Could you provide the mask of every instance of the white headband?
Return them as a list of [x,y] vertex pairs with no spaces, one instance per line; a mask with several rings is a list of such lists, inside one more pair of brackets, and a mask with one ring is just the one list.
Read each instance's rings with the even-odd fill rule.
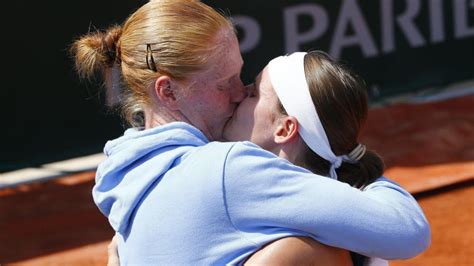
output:
[[351,160],[347,155],[340,156],[336,156],[332,151],[326,134],[318,115],[310,94],[305,75],[304,68],[304,56],[307,54],[303,52],[297,52],[286,56],[281,56],[274,59],[268,64],[268,69],[271,82],[276,93],[287,113],[297,119],[299,124],[299,133],[307,145],[317,154],[331,163],[330,174],[330,178],[337,179],[336,169],[341,165],[342,161]]

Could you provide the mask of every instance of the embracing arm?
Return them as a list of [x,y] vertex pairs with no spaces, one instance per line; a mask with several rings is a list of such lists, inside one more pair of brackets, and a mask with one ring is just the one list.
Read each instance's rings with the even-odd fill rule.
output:
[[230,219],[237,229],[248,232],[256,231],[262,228],[277,228],[293,232],[303,232],[324,244],[354,251],[368,256],[389,259],[399,259],[413,257],[426,249],[430,242],[430,231],[428,223],[415,199],[398,185],[384,178],[378,180],[362,191],[340,182],[312,174],[250,144],[238,143],[230,150],[226,160],[223,184],[227,209]]
[[[245,261],[244,265],[307,265],[330,266],[353,266],[352,261],[348,251],[324,245],[319,243],[312,239],[304,237],[288,237],[286,238],[277,240],[269,244],[253,254]],[[108,259],[107,266],[120,266],[120,263],[118,251],[118,240],[117,236],[114,236],[108,246]]]
[[310,238],[304,237],[288,237],[274,241],[253,254],[245,263],[245,265],[307,265],[330,266],[353,266],[351,257],[348,251],[324,245]]

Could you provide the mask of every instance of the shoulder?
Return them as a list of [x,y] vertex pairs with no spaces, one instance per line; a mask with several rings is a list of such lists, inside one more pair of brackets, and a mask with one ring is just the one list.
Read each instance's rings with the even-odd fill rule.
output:
[[242,156],[255,157],[274,158],[278,158],[277,156],[270,152],[263,149],[257,145],[251,142],[247,141],[242,141],[240,142],[233,142],[229,151],[229,156],[232,157]]
[[197,154],[210,153],[227,157],[229,156],[236,156],[236,154],[258,154],[265,151],[256,145],[252,143],[247,141],[243,142],[224,142],[214,141],[206,144],[202,146],[199,146],[197,150]]
[[265,150],[253,143],[248,141],[234,142],[219,142],[215,141],[207,144],[199,148],[200,153],[210,153],[219,154],[225,156],[226,163],[227,162],[233,163],[251,159],[260,161],[265,160],[270,160],[274,159],[286,161],[278,157],[272,153]]
[[223,170],[223,175],[228,185],[237,184],[241,186],[267,187],[272,184],[278,183],[283,181],[288,182],[296,182],[302,178],[306,178],[310,176],[314,176],[310,171],[295,165],[290,162],[271,153],[250,142],[235,142],[230,148],[224,159]]
[[385,188],[383,189],[390,188],[396,190],[403,193],[404,194],[409,194],[406,190],[401,187],[401,185],[400,185],[394,181],[386,177],[382,176],[378,178],[373,182],[367,186],[363,189],[364,191],[371,190],[376,190],[380,188]]
[[288,169],[299,168],[288,161],[279,157],[272,153],[261,148],[253,143],[245,141],[246,142],[234,142],[228,151],[225,160],[225,164],[228,171],[236,170],[240,172],[244,171],[255,172],[255,171],[262,172],[267,172],[276,169]]
[[227,170],[231,169],[240,171],[244,168],[253,165],[265,163],[265,161],[271,160],[277,158],[279,158],[269,152],[262,149],[258,146],[250,142],[223,142],[213,141],[201,146],[198,146],[190,150],[183,159],[189,163],[190,161],[194,164],[198,164],[202,166],[205,164],[212,164],[212,169],[219,166]]

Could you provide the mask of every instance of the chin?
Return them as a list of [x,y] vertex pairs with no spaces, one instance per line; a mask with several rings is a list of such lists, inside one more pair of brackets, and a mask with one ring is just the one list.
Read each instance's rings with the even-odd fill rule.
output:
[[222,132],[222,139],[225,141],[233,141],[232,138],[232,133],[231,135],[232,129],[232,119],[228,119],[224,125]]
[[233,131],[230,128],[226,127],[225,126],[224,131],[222,137],[223,140],[226,141],[239,141],[234,137],[236,136],[233,136],[231,132]]
[[228,136],[225,132],[225,130],[222,136],[222,140],[225,141],[235,141],[233,140],[232,139],[232,138]]

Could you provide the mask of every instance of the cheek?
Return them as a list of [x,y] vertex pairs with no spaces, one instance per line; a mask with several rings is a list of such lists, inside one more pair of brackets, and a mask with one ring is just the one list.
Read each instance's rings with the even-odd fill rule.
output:
[[212,114],[213,116],[221,114],[225,109],[226,107],[225,101],[225,97],[220,96],[218,93],[209,91],[203,91],[205,92],[198,93],[198,94],[195,99],[196,99],[195,103],[193,107],[194,108],[196,109],[196,112],[203,112],[201,113],[205,115],[208,114]]
[[273,114],[269,109],[269,105],[270,104],[261,102],[254,109],[254,113],[256,121],[257,121],[256,126],[257,127],[261,129],[269,127],[274,119]]
[[228,92],[219,90],[217,88],[211,87],[213,88],[208,88],[208,89],[205,94],[202,94],[201,97],[204,101],[211,102],[213,103],[209,106],[211,106],[213,110],[210,111],[214,112],[225,111],[230,107],[229,94]]
[[249,114],[247,105],[243,101],[237,108],[234,113],[233,116],[232,120],[232,124],[234,128],[247,128],[250,120],[251,120],[250,114]]
[[197,102],[199,102],[203,108],[215,112],[226,108],[229,96],[227,92],[218,90],[216,82],[208,81],[210,79],[201,78],[196,81],[193,85],[194,89],[193,94],[195,95]]
[[263,148],[268,150],[273,142],[273,133],[276,126],[274,118],[274,114],[270,111],[267,105],[256,106],[258,107],[255,110],[255,121],[251,136],[251,141]]
[[234,114],[232,122],[232,126],[234,133],[240,135],[239,140],[249,140],[251,134],[255,123],[254,118],[254,112],[255,105],[248,101],[249,100],[244,100],[239,106]]
[[252,125],[254,122],[254,117],[257,105],[255,101],[250,99],[251,100],[247,99],[242,102],[241,103],[238,108],[237,111],[239,113],[240,119],[242,119],[248,121],[252,121]]

